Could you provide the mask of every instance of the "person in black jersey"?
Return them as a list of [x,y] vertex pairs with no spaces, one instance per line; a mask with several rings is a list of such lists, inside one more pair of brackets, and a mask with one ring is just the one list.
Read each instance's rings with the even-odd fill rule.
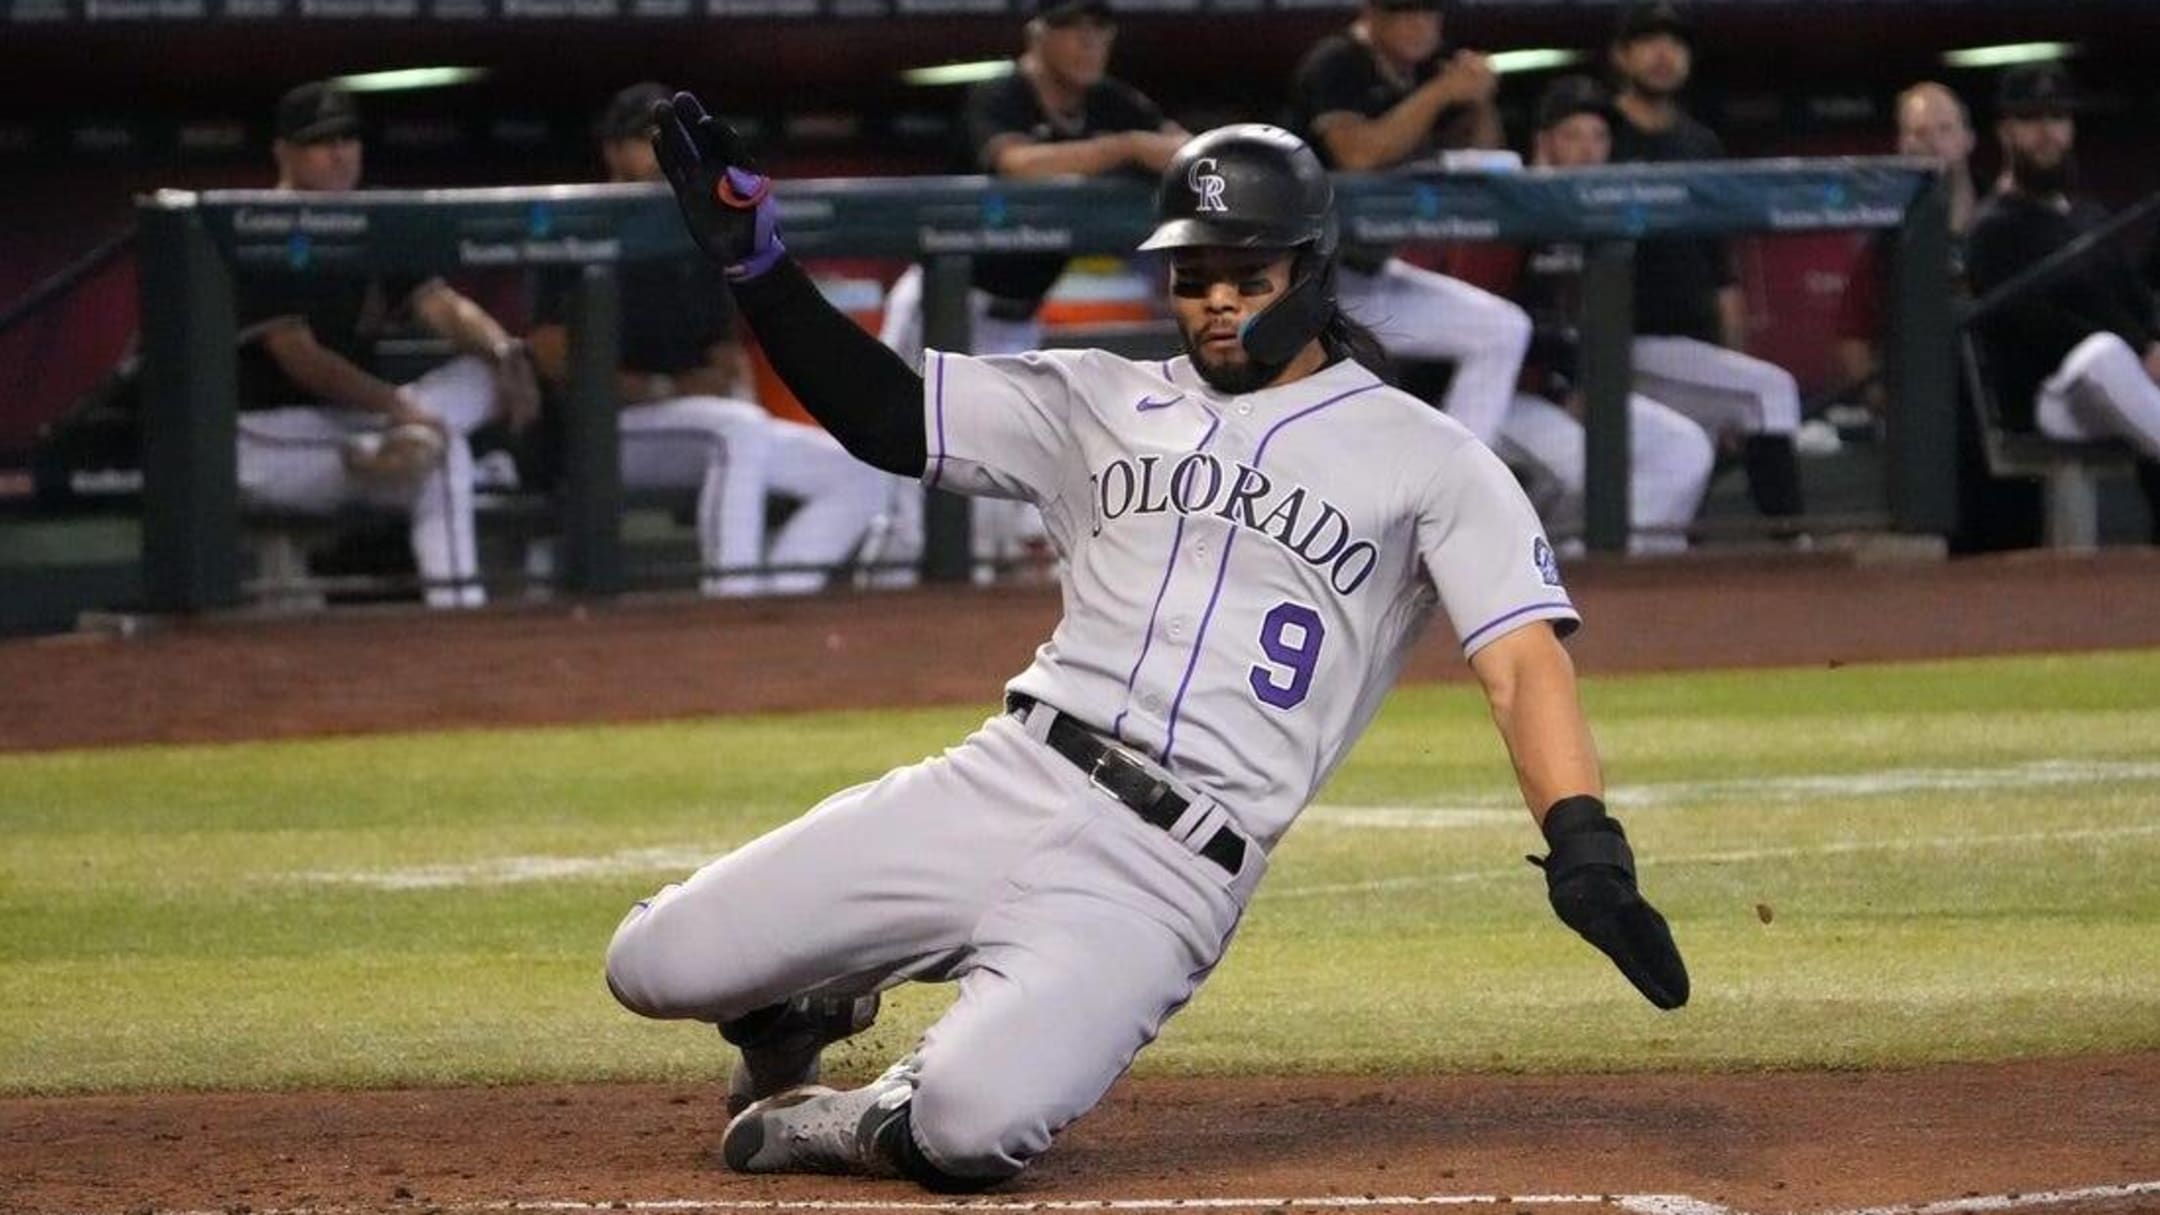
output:
[[[1957,522],[1947,541],[1952,554],[2011,550],[2039,546],[2044,536],[2041,485],[2028,479],[1994,477],[1988,465],[1980,421],[1969,399],[1964,375],[1956,380],[1955,442]],[[1950,192],[1949,220],[1953,282],[1961,298],[1969,296],[1965,288],[1964,249],[1980,200],[1970,160],[1978,140],[1964,101],[1944,84],[1924,80],[1900,92],[1893,106],[1897,154],[1931,159],[1940,165]],[[1836,354],[1839,372],[1854,396],[1879,416],[1894,407],[1883,372],[1882,346],[1889,329],[1888,304],[1892,233],[1871,235],[1851,269],[1838,310]]]
[[[1140,90],[1106,73],[1118,29],[1108,0],[1028,0],[1024,48],[1009,75],[974,86],[964,106],[963,141],[954,171],[1017,179],[1125,174],[1147,181],[1160,173],[1189,135]],[[1008,354],[1039,348],[1043,338],[1037,316],[1044,298],[1064,271],[1068,259],[1059,253],[975,257],[971,297],[972,349],[977,354]],[[972,540],[978,576],[986,576],[1044,535],[1039,518],[1022,503],[976,498],[971,504]],[[923,543],[921,486],[904,479],[894,484],[892,504],[869,555],[881,564],[919,560]],[[922,357],[922,274],[920,266],[905,271],[888,294],[881,340],[913,365]],[[912,581],[912,571],[901,569],[878,576],[883,583]]]
[[[2156,333],[2154,294],[2134,271],[2132,258],[2102,246],[2080,259],[2075,269],[2023,294],[1981,321],[1979,333],[1995,378],[1994,389],[2006,425],[2068,440],[2119,438],[2140,453],[2139,480],[2160,522],[2160,333]],[[2106,210],[2074,195],[2077,93],[2069,75],[2057,64],[2011,67],[1999,78],[1997,131],[2004,157],[2005,175],[1978,211],[1967,245],[1967,267],[1975,294],[1983,296],[2107,221]]]
[[[1426,160],[1445,150],[1500,145],[1501,130],[1494,100],[1498,81],[1482,55],[1464,49],[1442,57],[1444,20],[1440,0],[1369,0],[1349,27],[1320,41],[1306,55],[1292,79],[1292,125],[1333,169],[1361,171],[1386,170]],[[1343,251],[1337,291],[1348,312],[1373,328],[1396,358],[1451,362],[1455,370],[1439,405],[1483,441],[1493,443],[1509,407],[1531,333],[1530,319],[1513,303],[1460,280],[1408,264],[1386,247],[1348,246]]]
[[[524,347],[479,306],[441,281],[307,272],[305,244],[295,244],[291,269],[248,269],[234,276],[235,318],[239,326],[237,479],[244,503],[282,510],[329,513],[356,501],[410,512],[411,551],[430,607],[471,607],[483,604],[474,536],[473,461],[467,436],[498,415],[521,428],[537,411],[537,389]],[[333,83],[317,82],[293,87],[275,105],[273,150],[280,192],[344,192],[358,188],[363,164],[361,116],[350,94]],[[460,355],[405,385],[388,383],[367,370],[376,342],[396,328],[413,326],[448,340]]]
[[[1804,510],[1793,439],[1801,427],[1799,388],[1785,369],[1745,353],[1745,303],[1726,242],[1716,238],[1686,238],[1638,242],[1634,280],[1635,340],[1631,348],[1636,386],[1644,393],[1695,419],[1728,447],[1739,446],[1756,507],[1765,516],[1794,516]],[[1612,154],[1613,162],[1710,162],[1726,156],[1721,140],[1682,108],[1679,98],[1691,75],[1695,32],[1690,22],[1666,0],[1655,0],[1623,9],[1610,52],[1618,84]],[[1809,433],[1825,451],[1836,448],[1835,430],[1816,428]]]
[[[1585,404],[1578,371],[1582,314],[1583,246],[1578,242],[1557,242],[1526,250],[1509,294],[1530,315],[1535,329],[1522,382],[1497,436],[1486,441],[1516,469],[1553,533],[1578,536],[1583,526],[1586,440],[1582,418]],[[1629,550],[1636,553],[1682,551],[1688,546],[1687,529],[1699,507],[1715,463],[1714,446],[1701,425],[1638,391],[1629,396]],[[1532,162],[1539,168],[1573,169],[1607,164],[1614,118],[1608,91],[1588,76],[1570,75],[1554,80],[1538,100]]]
[[[734,310],[718,268],[703,257],[627,262],[619,267],[622,350],[618,375],[621,478],[627,489],[697,489],[703,592],[711,596],[812,593],[854,552],[884,500],[884,480],[852,459],[821,429],[772,416],[757,402],[746,352],[736,336]],[[595,122],[594,131],[611,182],[662,181],[650,141],[652,108],[672,95],[663,85],[647,82],[621,89]],[[567,281],[556,281],[544,294],[530,345],[544,377],[558,386],[568,378]],[[800,504],[766,547],[767,496],[775,492]]]

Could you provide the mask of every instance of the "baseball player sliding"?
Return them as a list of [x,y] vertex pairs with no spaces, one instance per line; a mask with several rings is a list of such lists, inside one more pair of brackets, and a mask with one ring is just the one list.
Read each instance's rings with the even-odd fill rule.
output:
[[[659,153],[696,241],[725,268],[741,311],[798,397],[863,461],[969,494],[1025,499],[1041,508],[1061,555],[1065,615],[1033,664],[1006,687],[1005,710],[947,753],[849,790],[639,904],[614,933],[605,968],[616,998],[644,1016],[712,1021],[743,1052],[732,1094],[752,1101],[724,1131],[722,1157],[736,1171],[904,1175],[935,1191],[974,1191],[1016,1175],[1103,1094],[1219,962],[1277,842],[1370,720],[1433,609],[1445,611],[1484,689],[1550,853],[1541,860],[1554,909],[1663,1009],[1686,1002],[1688,975],[1663,919],[1640,894],[1626,836],[1601,802],[1599,765],[1560,637],[1579,623],[1534,513],[1502,463],[1457,424],[1375,378],[1373,341],[1335,303],[1333,191],[1317,157],[1291,134],[1262,125],[1224,127],[1189,141],[1162,175],[1158,228],[1142,247],[1169,251],[1169,296],[1187,354],[1145,364],[1093,350],[985,357],[930,351],[920,375],[826,304],[780,242],[769,180],[753,170],[732,131],[682,93],[657,114]],[[822,1041],[860,1028],[870,995],[905,980],[958,982],[959,998],[905,1057],[870,1084],[844,1092],[808,1084]]]

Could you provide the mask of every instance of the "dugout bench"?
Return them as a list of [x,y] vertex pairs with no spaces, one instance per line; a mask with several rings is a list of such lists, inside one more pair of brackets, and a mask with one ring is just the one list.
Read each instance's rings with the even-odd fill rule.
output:
[[[609,185],[305,194],[266,191],[160,192],[139,198],[145,382],[143,587],[151,611],[192,613],[238,603],[240,514],[234,480],[234,270],[308,274],[447,273],[480,268],[574,267],[565,465],[560,510],[566,590],[608,596],[624,587],[619,521],[623,505],[612,388],[619,344],[617,262],[696,255],[665,186]],[[1586,540],[1593,551],[1625,551],[1633,242],[1646,238],[1861,229],[1894,229],[1888,367],[1896,407],[1890,416],[1890,525],[1902,533],[1944,535],[1952,524],[1952,333],[1947,196],[1932,162],[1900,158],[1842,158],[1407,175],[1338,175],[1344,241],[1367,244],[1581,241],[1586,247],[1582,371],[1587,405]],[[784,234],[796,256],[900,257],[925,263],[925,343],[945,350],[968,350],[970,258],[1015,253],[1128,253],[1153,226],[1152,189],[1132,181],[1011,182],[974,176],[782,181],[777,190]],[[924,575],[943,581],[968,577],[967,510],[958,498],[931,493]]]

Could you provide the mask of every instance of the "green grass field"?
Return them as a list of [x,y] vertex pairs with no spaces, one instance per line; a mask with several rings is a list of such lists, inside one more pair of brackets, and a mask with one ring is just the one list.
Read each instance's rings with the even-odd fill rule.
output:
[[[1154,1074],[1881,1066],[1935,1060],[2160,1049],[2160,651],[1906,666],[1605,679],[1586,686],[1614,798],[1694,970],[1695,1003],[1660,1016],[1545,909],[1541,878],[1519,858],[1537,843],[1475,691],[1461,686],[1405,688],[1285,845],[1227,963],[1140,1065]],[[616,1007],[601,985],[600,955],[628,902],[850,783],[958,740],[982,710],[951,709],[211,747],[136,748],[0,758],[0,1093],[714,1077],[726,1063],[710,1030],[642,1021]],[[897,992],[876,1031],[835,1051],[841,1075],[873,1072],[944,1005],[944,988]]]

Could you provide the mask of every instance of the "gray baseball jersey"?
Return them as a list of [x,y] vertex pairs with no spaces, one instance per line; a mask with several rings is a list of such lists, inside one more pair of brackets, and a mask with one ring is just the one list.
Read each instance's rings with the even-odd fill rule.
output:
[[1519,626],[1548,619],[1565,634],[1579,622],[1535,513],[1504,464],[1456,423],[1347,360],[1290,384],[1236,397],[1210,389],[1184,358],[1142,364],[1100,351],[1056,351],[981,359],[933,352],[925,361],[930,483],[959,492],[1023,498],[1037,503],[1066,561],[1063,619],[1032,665],[1009,685],[1146,752],[1223,803],[1245,834],[1272,847],[1373,717],[1435,605],[1444,609],[1467,655]]

